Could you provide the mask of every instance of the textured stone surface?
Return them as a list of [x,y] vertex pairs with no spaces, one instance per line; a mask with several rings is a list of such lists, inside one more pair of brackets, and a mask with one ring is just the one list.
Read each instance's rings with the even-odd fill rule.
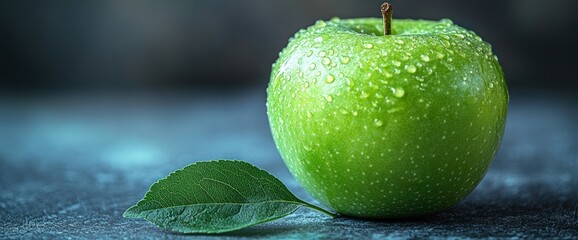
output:
[[[27,97],[1,97],[0,109],[0,238],[136,238],[140,239],[185,238],[190,236],[164,231],[145,221],[121,218],[123,211],[140,199],[153,182],[174,170],[197,160],[230,158],[246,160],[277,175],[296,195],[313,202],[296,183],[286,169],[276,150],[269,131],[265,111],[265,97],[260,91],[225,96],[185,94],[145,95],[71,95]],[[578,99],[572,96],[527,92],[522,94],[512,93],[508,123],[501,150],[486,177],[474,192],[457,206],[436,215],[417,219],[370,221],[342,218],[332,219],[306,209],[300,210],[289,217],[265,224],[221,235],[198,235],[207,238],[314,238],[455,237],[549,237],[578,238],[578,113],[574,104]]]

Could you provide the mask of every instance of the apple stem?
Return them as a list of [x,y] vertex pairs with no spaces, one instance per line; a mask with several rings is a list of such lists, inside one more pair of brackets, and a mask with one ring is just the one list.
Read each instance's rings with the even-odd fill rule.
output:
[[392,12],[392,5],[387,2],[384,2],[381,6],[381,11],[384,23],[384,35],[390,35],[391,33]]

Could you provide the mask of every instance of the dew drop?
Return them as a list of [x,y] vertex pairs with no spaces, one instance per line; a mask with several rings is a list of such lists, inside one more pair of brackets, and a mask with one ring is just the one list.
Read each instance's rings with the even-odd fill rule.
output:
[[446,26],[449,26],[453,24],[453,21],[449,19],[443,19],[438,22]]
[[308,112],[306,113],[308,118],[312,118],[313,116],[313,115],[310,111],[306,111]]
[[394,75],[391,73],[386,71],[386,72],[383,73],[386,78],[390,78]]
[[490,88],[493,88],[494,86],[494,84],[490,82],[489,85]]
[[310,49],[307,53],[307,57],[309,57],[313,55],[313,51],[311,50]]
[[406,69],[409,73],[415,73],[417,69],[414,65],[408,65],[407,64]]
[[423,61],[427,62],[431,60],[430,59],[429,56],[425,55],[421,55],[420,57]]
[[402,41],[404,40],[399,39],[395,40],[395,43],[401,45],[402,45],[406,42]]
[[324,57],[328,54],[324,51],[321,51],[321,53],[320,51],[318,55],[321,57]]
[[341,63],[345,64],[349,63],[350,59],[349,57],[342,57],[341,59]]
[[331,61],[329,58],[325,57],[326,58],[323,58],[322,62],[324,65],[328,65],[332,62]]
[[403,97],[405,94],[405,90],[403,88],[399,87],[397,88],[392,88],[392,90],[394,94],[394,96],[398,97],[399,98]]
[[358,112],[354,111],[352,113],[353,116],[358,116]]
[[369,43],[365,44],[364,43],[363,47],[369,49],[373,48],[373,44]]
[[374,124],[376,127],[380,127],[383,126],[383,122],[381,120],[377,119],[374,120]]
[[393,59],[392,64],[398,67],[401,66],[401,62],[396,60],[394,60]]
[[335,79],[336,78],[332,75],[328,75],[325,80],[326,83],[333,83]]
[[361,94],[361,98],[363,98],[364,99],[369,97],[369,94],[364,91],[362,91]]
[[346,84],[350,86],[353,86],[354,83],[351,79],[347,78],[346,79]]
[[341,113],[345,115],[348,114],[348,111],[344,109],[343,109],[339,111],[341,112]]
[[332,56],[334,55],[334,50],[332,49],[331,48],[328,52],[329,55]]
[[321,27],[325,27],[326,26],[326,22],[322,20],[319,20],[315,23]]
[[316,64],[315,63],[311,63],[309,68],[310,70],[314,70],[316,68]]
[[304,87],[306,90],[309,86],[309,83],[307,82],[304,83]]
[[332,96],[330,95],[326,95],[325,98],[327,102],[332,102],[333,100]]
[[321,37],[316,37],[314,40],[314,42],[322,42],[323,40],[323,38]]
[[445,55],[443,53],[439,52],[435,54],[437,55],[435,56],[439,59],[445,58],[444,57]]

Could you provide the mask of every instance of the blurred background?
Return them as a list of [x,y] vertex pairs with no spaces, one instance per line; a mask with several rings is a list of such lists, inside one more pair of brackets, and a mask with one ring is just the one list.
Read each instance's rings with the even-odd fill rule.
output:
[[[253,88],[264,89],[268,81],[270,67],[289,38],[298,30],[314,23],[317,19],[365,17],[380,17],[379,8],[381,1],[310,0],[278,1],[249,0],[243,1],[221,0],[209,1],[88,1],[1,1],[0,6],[0,86],[3,90],[14,91],[40,90],[55,91],[112,90],[207,89],[220,91]],[[575,14],[578,2],[571,0],[540,1],[536,0],[515,0],[472,2],[453,0],[430,1],[420,0],[391,1],[395,7],[394,18],[419,18],[435,20],[449,18],[460,25],[473,30],[492,45],[500,59],[511,90],[526,88],[576,90],[577,82],[572,69],[578,66],[577,28],[578,18]]]
[[[291,35],[319,19],[369,17],[380,17],[379,7],[382,2],[374,0],[293,0],[289,1],[243,0],[186,0],[148,1],[134,0],[36,1],[0,0],[0,238],[48,237],[117,238],[119,234],[139,238],[165,238],[165,233],[143,222],[123,219],[122,212],[142,197],[150,184],[174,170],[198,160],[229,158],[249,161],[279,177],[297,195],[307,201],[313,201],[299,186],[286,169],[277,151],[269,130],[265,105],[265,92],[272,64]],[[503,67],[510,92],[509,115],[502,146],[486,177],[473,194],[449,214],[454,217],[434,218],[425,229],[436,230],[439,236],[476,236],[478,228],[456,228],[451,219],[477,226],[497,225],[480,231],[518,237],[528,233],[528,222],[532,223],[530,233],[544,231],[545,237],[575,236],[576,210],[578,203],[578,113],[577,109],[578,23],[576,0],[503,0],[499,1],[423,0],[393,0],[394,18],[451,19],[457,24],[474,31],[491,44]],[[323,218],[309,218],[316,230],[326,226]],[[335,226],[328,229],[329,234],[349,224]],[[403,227],[394,229],[402,234],[409,232]]]

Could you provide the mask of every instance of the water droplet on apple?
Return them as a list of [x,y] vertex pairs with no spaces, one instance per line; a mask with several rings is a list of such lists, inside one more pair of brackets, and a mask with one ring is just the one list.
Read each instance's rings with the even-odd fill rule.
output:
[[369,97],[369,94],[364,91],[362,91],[361,94],[361,98],[364,99]]
[[328,65],[332,62],[331,61],[329,58],[325,57],[324,59],[323,57],[322,64],[327,65]]
[[453,21],[449,19],[441,19],[439,22],[439,23],[445,25],[445,26],[449,26],[454,23],[453,22]]
[[396,60],[393,60],[392,63],[393,65],[398,67],[401,66],[401,62]]
[[395,42],[396,44],[403,45],[405,42],[404,41],[400,39],[396,39]]
[[324,51],[321,51],[321,53],[320,51],[318,55],[321,57],[324,57],[328,54]]
[[325,98],[327,102],[332,102],[333,101],[333,97],[330,95],[326,95]]
[[331,56],[335,55],[334,54],[334,50],[333,49],[329,49],[328,54]]
[[383,122],[381,120],[377,119],[374,120],[374,124],[376,127],[380,127],[383,126]]
[[307,57],[309,57],[313,55],[313,51],[311,50],[310,49],[307,53]]
[[325,27],[326,26],[326,22],[322,20],[318,20],[316,23],[317,25],[321,27]]
[[354,116],[358,116],[358,112],[356,111],[352,111],[352,115]]
[[314,70],[316,68],[316,64],[315,63],[311,63],[309,68],[310,70]]
[[309,83],[307,82],[304,83],[304,87],[306,90],[309,86]]
[[373,48],[373,44],[369,43],[367,43],[363,45],[363,47],[369,49]]
[[344,56],[346,57],[342,57],[341,59],[341,63],[345,64],[349,63],[350,59],[351,58]]
[[405,55],[404,54],[401,58],[402,61],[406,61],[410,59],[411,56]]
[[346,84],[350,86],[353,86],[354,84],[353,80],[352,80],[348,78],[346,78]]
[[490,89],[491,88],[495,87],[494,86],[494,85],[491,81],[489,84]]
[[391,73],[386,71],[386,72],[383,73],[383,74],[386,78],[390,78],[394,75]]
[[409,73],[415,73],[417,69],[414,65],[408,65],[407,64],[406,69]]
[[431,60],[430,59],[429,56],[425,55],[421,55],[420,57],[423,61],[427,62]]
[[397,88],[392,88],[392,89],[394,96],[399,97],[397,98],[402,98],[405,94],[405,90],[403,88],[399,87]]
[[341,109],[340,112],[345,115],[348,114],[348,111],[344,109]]
[[333,83],[335,79],[336,78],[332,75],[328,75],[326,79],[325,80],[326,83]]
[[314,39],[315,40],[313,41],[318,43],[323,41],[323,38],[321,37],[317,37]]
[[306,112],[308,118],[312,118],[313,116],[313,114],[309,111]]
[[455,35],[462,39],[463,39],[466,37],[462,34],[457,34]]
[[443,53],[439,52],[437,52],[436,55],[437,58],[440,59],[444,58],[445,55]]

